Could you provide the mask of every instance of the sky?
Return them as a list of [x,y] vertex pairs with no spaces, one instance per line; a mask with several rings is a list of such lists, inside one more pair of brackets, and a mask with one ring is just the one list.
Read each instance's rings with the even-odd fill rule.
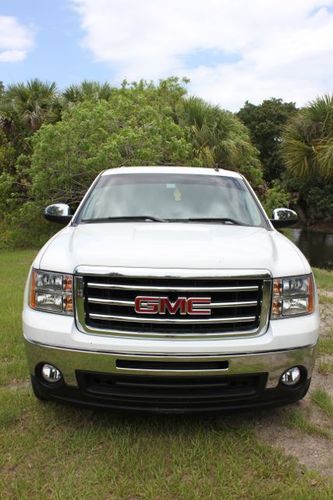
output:
[[189,77],[189,94],[199,96],[226,109],[237,111],[247,100],[256,104],[275,96],[302,106],[320,95],[333,92],[333,1],[307,0],[0,0],[0,81],[8,84],[35,78],[56,82],[60,90],[83,79],[106,81],[118,86],[124,78],[130,81],[142,79],[158,81],[169,76]]

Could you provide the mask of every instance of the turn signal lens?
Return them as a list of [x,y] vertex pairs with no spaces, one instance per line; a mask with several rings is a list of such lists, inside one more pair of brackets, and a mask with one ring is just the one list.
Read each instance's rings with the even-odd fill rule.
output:
[[307,314],[314,312],[314,285],[312,275],[308,275],[306,276],[300,276],[274,279],[273,284],[272,311],[271,315],[272,319],[276,319]]
[[73,313],[73,279],[72,275],[65,275],[63,274],[37,270],[33,269],[31,274],[30,291],[30,306],[34,309],[41,310],[41,311],[72,315]]

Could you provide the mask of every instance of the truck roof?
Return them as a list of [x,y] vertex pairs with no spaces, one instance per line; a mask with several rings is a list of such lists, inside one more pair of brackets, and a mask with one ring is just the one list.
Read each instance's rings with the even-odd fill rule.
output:
[[217,175],[238,178],[243,178],[238,172],[222,169],[216,170],[213,168],[204,168],[184,166],[125,166],[127,167],[122,167],[105,170],[102,174],[103,176],[108,175],[122,174],[145,173],[178,174],[210,175],[215,176]]

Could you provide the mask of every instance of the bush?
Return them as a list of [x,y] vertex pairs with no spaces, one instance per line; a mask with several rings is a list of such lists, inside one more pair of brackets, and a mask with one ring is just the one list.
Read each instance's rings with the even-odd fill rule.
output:
[[281,207],[288,207],[292,200],[292,196],[289,192],[285,191],[280,182],[276,180],[272,183],[272,187],[267,190],[263,199],[263,205],[268,216],[271,218],[274,209]]
[[[0,205],[7,212],[0,222],[1,231],[0,246],[39,246],[57,227],[49,225],[41,217],[41,210],[50,203],[63,202],[75,208],[96,176],[104,169],[133,165],[185,165],[230,168],[244,173],[255,187],[262,183],[262,175],[257,150],[252,146],[245,126],[231,113],[209,105],[200,100],[189,101],[184,99],[185,89],[177,79],[169,79],[156,86],[142,82],[130,85],[126,83],[119,89],[111,89],[106,98],[86,99],[83,94],[76,102],[65,102],[61,121],[54,123],[46,122],[25,141],[25,149],[18,154],[13,165],[1,174]],[[10,158],[9,150],[5,154]]]

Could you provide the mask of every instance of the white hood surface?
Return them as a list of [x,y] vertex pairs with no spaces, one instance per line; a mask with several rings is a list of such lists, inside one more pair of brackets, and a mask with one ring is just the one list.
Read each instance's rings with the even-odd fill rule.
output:
[[199,269],[259,269],[271,271],[273,277],[311,273],[309,265],[305,258],[296,246],[276,230],[269,231],[263,228],[241,226],[192,223],[157,223],[153,222],[127,223],[104,223],[82,224],[76,226],[68,226],[55,235],[42,249],[35,260],[34,266],[41,269],[68,273],[72,273],[78,265],[145,268]]

